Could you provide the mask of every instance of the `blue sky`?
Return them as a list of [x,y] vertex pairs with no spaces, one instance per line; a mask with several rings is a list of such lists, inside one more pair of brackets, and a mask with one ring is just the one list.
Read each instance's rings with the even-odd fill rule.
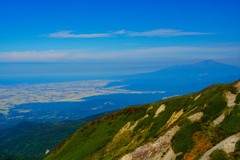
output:
[[129,1],[121,0],[75,0],[2,0],[0,3],[0,63],[87,63],[97,67],[99,63],[115,67],[121,63],[123,67],[126,64],[141,68],[149,68],[149,71],[174,64],[183,64],[208,59],[212,59],[229,64],[240,66],[240,0],[186,0],[182,1],[166,0],[133,0]]

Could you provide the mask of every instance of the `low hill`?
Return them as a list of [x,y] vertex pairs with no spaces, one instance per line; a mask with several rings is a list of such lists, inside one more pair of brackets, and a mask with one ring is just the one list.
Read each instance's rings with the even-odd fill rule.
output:
[[[69,120],[61,122],[35,123],[37,122],[22,122],[12,126],[5,128],[0,129],[0,150],[4,152],[0,152],[0,159],[8,159],[11,157],[13,157],[9,159],[26,159],[26,158],[31,159],[42,159],[57,146],[61,142],[72,134],[86,123],[93,120],[98,118],[109,114],[115,112],[113,111],[106,112],[90,116],[82,119],[76,120]],[[32,156],[36,154],[38,156]]]
[[75,160],[86,160],[99,159],[110,160],[114,159],[127,160],[160,160],[181,159],[190,160],[199,159],[203,160],[210,159],[229,159],[236,160],[240,158],[240,80],[233,83],[225,84],[218,84],[210,86],[199,92],[182,96],[175,97],[149,104],[143,105],[131,106],[95,120],[86,124],[56,147],[45,160]]
[[43,157],[35,155],[29,156],[24,155],[20,154],[11,154],[7,153],[9,154],[0,151],[0,159],[3,160],[42,160],[43,158]]

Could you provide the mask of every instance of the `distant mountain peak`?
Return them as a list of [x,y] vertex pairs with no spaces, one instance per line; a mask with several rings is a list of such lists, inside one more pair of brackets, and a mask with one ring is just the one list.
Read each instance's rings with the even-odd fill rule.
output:
[[211,59],[209,59],[208,60],[200,61],[202,62],[211,63],[215,63],[217,62]]
[[163,69],[164,70],[169,70],[176,71],[176,69],[179,70],[183,71],[184,69],[186,72],[186,68],[189,72],[190,71],[194,69],[217,69],[215,68],[221,69],[219,68],[225,69],[231,67],[235,68],[237,67],[233,66],[222,63],[209,59],[210,60],[206,60],[191,64],[181,65],[177,65]]
[[229,72],[230,72],[234,71],[233,72],[237,71],[239,74],[240,69],[239,67],[230,65],[223,63],[212,60],[206,60],[190,65],[186,65],[186,66],[195,68],[204,69],[214,69],[214,70],[218,69],[218,71],[223,70],[227,71],[228,72],[224,74],[227,74]]
[[222,64],[213,60],[209,59],[210,60],[206,60],[196,63],[195,64],[195,65],[204,66],[209,66],[217,64]]

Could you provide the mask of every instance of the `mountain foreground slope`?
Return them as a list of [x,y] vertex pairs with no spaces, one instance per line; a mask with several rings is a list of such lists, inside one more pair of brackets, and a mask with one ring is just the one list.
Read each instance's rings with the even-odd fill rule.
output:
[[194,160],[198,159],[205,160],[210,158],[214,160],[225,159],[229,159],[236,160],[240,159],[240,80],[227,84],[218,84],[210,86],[199,92],[171,98],[145,105],[131,106],[95,120],[86,124],[76,132],[64,141],[50,153],[46,160],[57,159],[70,160],[91,159],[98,159],[109,160],[113,159],[128,160],[157,160],[161,159],[166,160],[175,159]]

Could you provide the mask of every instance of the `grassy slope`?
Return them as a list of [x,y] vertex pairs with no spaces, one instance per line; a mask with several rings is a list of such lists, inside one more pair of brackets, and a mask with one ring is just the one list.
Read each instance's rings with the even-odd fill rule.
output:
[[[117,159],[128,152],[134,151],[138,147],[150,141],[154,141],[161,135],[165,133],[170,127],[177,125],[181,126],[181,129],[177,132],[172,140],[172,146],[176,154],[177,153],[181,152],[183,153],[176,158],[181,160],[185,154],[195,154],[191,152],[195,146],[196,151],[197,140],[192,138],[195,134],[210,144],[209,146],[213,145],[224,139],[226,137],[240,131],[240,106],[236,105],[233,110],[220,125],[214,128],[209,124],[224,112],[229,112],[224,92],[227,91],[235,92],[236,90],[233,84],[220,84],[218,85],[213,85],[197,93],[171,98],[166,100],[139,106],[132,106],[124,109],[105,117],[93,121],[85,125],[58,146],[51,155],[46,158],[46,160],[53,159],[104,159]],[[204,113],[204,115],[199,122],[191,122],[186,118],[189,116],[200,111]],[[137,120],[139,121],[133,130],[126,131],[121,135],[116,135],[122,127],[126,125],[129,121],[133,126]],[[173,113],[176,113],[182,110],[185,112],[170,126],[166,124]],[[162,103],[166,105],[165,111],[162,112],[154,119],[155,112]],[[206,132],[211,132],[211,136],[205,136]],[[200,157],[202,153],[198,153],[195,157]],[[196,101],[194,98],[201,94],[201,95]],[[145,115],[149,116],[146,118],[142,119]],[[148,110],[150,107],[154,107],[152,109]]]

